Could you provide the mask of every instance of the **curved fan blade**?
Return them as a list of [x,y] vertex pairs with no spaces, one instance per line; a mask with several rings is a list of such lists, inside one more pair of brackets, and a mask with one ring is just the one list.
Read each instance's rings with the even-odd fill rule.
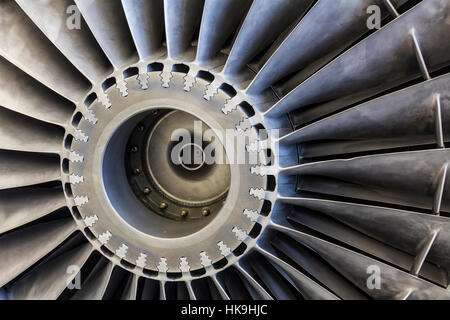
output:
[[0,249],[0,287],[8,283],[42,258],[64,241],[69,235],[75,231],[75,222],[71,219],[65,219],[52,222],[42,223],[6,234],[0,237],[2,245]]
[[230,297],[226,291],[225,292],[224,286],[221,282],[217,277],[218,276],[215,276],[211,277],[211,278],[220,295],[223,300],[230,300]]
[[201,66],[206,65],[218,66],[212,62],[215,58],[219,58],[218,64],[220,65],[223,61],[224,57],[218,56],[219,51],[221,50],[227,39],[238,25],[250,7],[251,1],[247,0],[211,0],[205,2],[201,24],[197,54],[197,60]]
[[122,0],[122,4],[135,44],[141,59],[148,59],[152,57],[159,57],[165,53],[162,49],[165,26],[164,25],[164,4],[163,0],[150,1],[144,0]]
[[101,300],[105,293],[107,286],[112,274],[113,266],[112,262],[109,262],[104,259],[100,259],[100,260],[89,274],[87,278],[83,282],[81,287],[75,294],[72,298],[74,300]]
[[342,299],[361,300],[367,299],[367,297],[331,267],[309,250],[298,245],[298,243],[293,243],[293,240],[287,237],[282,237],[279,235],[273,239],[271,243],[275,248],[279,250],[312,276],[316,279],[320,279],[321,283]]
[[26,186],[59,180],[61,175],[59,162],[59,158],[55,157],[23,153],[0,150],[0,190],[11,188]]
[[[189,53],[187,52],[190,46],[200,21],[204,4],[204,0],[182,0],[176,1],[164,0],[164,7],[165,27],[167,43],[167,49],[169,58],[175,59],[180,58],[184,55]],[[187,60],[193,60],[193,57],[187,57]]]
[[47,37],[67,58],[87,78],[93,83],[101,81],[104,76],[110,72],[111,67],[85,23],[81,18],[79,22],[76,21],[77,10],[72,0],[66,0],[54,1],[50,4],[47,0],[15,0],[26,13]]
[[160,285],[157,281],[153,280],[147,279],[142,278],[140,281],[142,286],[142,292],[140,298],[142,300],[158,300],[160,293]]
[[[282,95],[287,94],[282,99],[267,111],[267,116],[278,116],[310,104],[323,103],[331,100],[340,99],[320,108],[321,115],[328,113],[414,79],[420,77],[421,71],[413,46],[412,29],[420,42],[420,49],[427,63],[428,71],[450,64],[450,43],[442,43],[441,39],[445,38],[448,30],[445,23],[446,13],[450,5],[447,0],[431,0],[421,2],[415,7],[388,25],[362,41],[347,51],[288,93],[280,89]],[[335,81],[334,74],[346,79],[346,81]]]
[[88,0],[74,0],[91,31],[111,63],[115,68],[119,68],[137,60],[133,41],[120,0],[98,0],[94,1]]
[[[260,92],[284,77],[302,69],[300,76],[304,77],[311,74],[368,31],[367,26],[367,8],[374,5],[384,9],[383,0],[362,0],[352,1],[318,1],[314,6],[287,36],[279,46],[273,46],[262,59],[265,63],[252,82],[248,89],[250,93]],[[288,82],[300,83],[299,76],[294,76]],[[388,10],[384,10],[385,15]]]
[[261,244],[256,247],[257,250],[274,264],[280,268],[290,277],[297,287],[299,291],[305,299],[318,300],[335,300],[339,298],[320,285],[299,271],[288,263],[278,257],[274,254],[274,250],[268,244],[263,242],[261,246]]
[[51,123],[64,126],[68,122],[72,115],[75,106],[61,97],[1,57],[0,58],[0,84],[1,106],[37,119]]
[[302,143],[302,157],[313,157],[329,155],[416,145],[437,144],[441,146],[449,139],[449,128],[443,124],[450,122],[449,113],[450,75],[444,75],[434,79],[376,99],[324,119],[302,128],[280,139],[281,143]]
[[63,207],[66,206],[66,200],[63,191],[57,188],[53,189],[27,188],[22,188],[20,189],[4,190],[0,192],[0,234],[16,228],[38,219]]
[[[251,287],[253,287],[257,294],[257,299],[273,300],[272,296],[267,292],[265,288],[258,283],[254,276],[252,276],[244,265],[240,263],[237,263],[236,266],[237,269],[241,274],[247,281]],[[280,290],[280,294],[276,296],[278,298],[284,294],[283,290]],[[274,289],[277,290],[278,288]]]
[[61,145],[64,137],[64,131],[62,128],[33,119],[0,107],[0,149],[32,152],[51,153],[59,153],[61,149]]
[[92,246],[89,244],[83,244],[39,265],[28,274],[16,283],[8,290],[10,298],[20,300],[53,300],[57,299],[78,274],[73,273],[71,267],[81,268],[92,253]]
[[137,275],[130,275],[127,283],[124,290],[123,289],[123,294],[121,298],[121,299],[126,300],[136,300],[137,296],[137,293],[138,279]]
[[[436,209],[435,198],[442,200],[440,206],[442,210],[448,211],[450,207],[447,183],[445,179],[446,168],[443,167],[450,159],[450,154],[447,149],[439,150],[407,152],[366,156],[345,160],[332,160],[300,165],[283,169],[282,173],[302,175],[300,190],[304,190],[370,200],[432,209]],[[443,189],[438,186],[443,185]]]
[[2,31],[0,38],[0,55],[38,80],[45,85],[72,101],[77,101],[85,95],[90,87],[89,81],[80,74],[74,67],[53,45],[41,32],[15,2],[11,0],[7,0],[0,3],[0,28]]
[[276,0],[255,0],[252,4],[233,44],[233,46],[225,66],[224,73],[229,76],[235,77],[242,73],[246,64],[275,40],[282,32],[303,15],[313,1],[309,0],[304,1],[302,0],[284,1]]
[[[450,299],[450,293],[446,290],[414,276],[389,266],[376,260],[312,236],[281,225],[274,225],[274,228],[291,236],[303,243],[315,251],[324,259],[349,280],[369,295],[375,298],[380,299]],[[375,290],[369,285],[370,277],[370,270],[379,270],[382,284],[382,290]]]
[[[449,267],[450,263],[450,257],[445,253],[450,251],[450,244],[448,237],[450,226],[450,221],[446,218],[408,211],[379,207],[326,200],[306,198],[282,198],[281,201],[324,213],[367,235],[398,248],[415,256],[419,255],[423,249],[424,241],[437,231],[439,231],[431,249],[428,255],[429,260],[440,266]],[[409,270],[413,266],[409,266]]]

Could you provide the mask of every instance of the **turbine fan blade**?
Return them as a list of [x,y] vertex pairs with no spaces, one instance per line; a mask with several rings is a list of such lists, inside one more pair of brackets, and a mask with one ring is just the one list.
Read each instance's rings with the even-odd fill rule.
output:
[[[300,242],[306,245],[316,252],[338,271],[354,284],[373,298],[380,299],[450,299],[450,294],[448,291],[405,272],[399,270],[373,259],[302,232],[297,231],[289,227],[281,225],[274,225],[273,227],[282,232],[293,237]],[[383,277],[383,285],[382,290],[373,290],[372,286],[379,286],[375,283],[369,283],[371,279],[368,275],[368,272],[372,274],[374,270]]]
[[0,29],[3,30],[0,39],[0,55],[45,85],[71,101],[77,101],[85,95],[90,87],[89,81],[80,74],[76,69],[53,45],[41,32],[15,2],[11,0],[7,0],[0,3]]
[[437,78],[373,100],[329,117],[297,130],[279,139],[282,144],[301,143],[302,148],[301,156],[306,157],[317,157],[330,155],[421,145],[436,144],[442,146],[450,137],[449,129],[444,124],[450,122],[449,113],[450,75],[444,75]]
[[0,240],[2,244],[0,251],[0,287],[5,285],[30,267],[59,245],[71,234],[75,231],[75,224],[72,219],[62,219],[52,222],[42,223],[14,231],[1,236]]
[[77,14],[77,9],[72,0],[67,0],[55,1],[51,3],[45,0],[15,0],[20,6],[45,35],[85,77],[93,83],[101,81],[103,77],[111,71],[111,66],[98,45],[95,39],[90,32],[84,20],[80,19],[78,24],[75,17],[71,18],[70,13],[72,16]]
[[142,60],[147,60],[150,58],[157,58],[165,53],[162,49],[164,33],[164,4],[163,0],[150,1],[144,0],[122,0],[122,5],[139,55]]
[[1,106],[17,112],[21,113],[39,120],[63,126],[67,124],[73,113],[74,109],[74,105],[46,87],[1,57],[0,58],[0,73],[3,77],[0,77],[0,92],[2,99]]
[[[447,184],[445,180],[446,164],[450,159],[450,154],[447,149],[439,150],[394,153],[359,157],[346,160],[332,160],[300,165],[282,169],[282,173],[300,175],[301,179],[300,189],[302,190],[342,196],[403,205],[435,210],[434,202],[437,195],[442,202],[439,207],[444,211],[448,211],[450,207]],[[443,194],[439,192],[439,182],[442,177]]]
[[[281,44],[277,43],[269,49],[262,59],[264,64],[249,86],[248,91],[255,94],[262,91],[283,78],[295,72],[300,71],[297,75],[290,77],[288,82],[282,85],[292,87],[292,83],[299,84],[305,77],[309,76],[368,31],[367,24],[367,8],[374,5],[384,10],[383,0],[366,0],[352,1],[318,1],[295,27],[283,40]],[[387,15],[387,10],[383,11],[383,16]]]
[[[316,117],[326,114],[412,80],[421,77],[421,71],[413,45],[412,29],[420,42],[420,49],[427,62],[427,68],[431,71],[449,64],[450,60],[450,43],[443,44],[440,40],[446,36],[447,32],[445,21],[447,12],[450,5],[447,0],[431,0],[422,2],[383,28],[362,41],[331,62],[305,81],[288,93],[280,89],[284,97],[266,112],[267,116],[276,117],[307,105],[330,102],[320,107],[315,107]],[[347,81],[335,81],[334,75],[338,74]]]
[[112,262],[104,260],[102,257],[97,263],[94,268],[83,283],[80,290],[77,291],[72,298],[74,300],[101,300],[103,297],[112,274],[113,266]]
[[231,77],[236,77],[243,72],[246,64],[275,40],[284,30],[288,28],[299,19],[308,8],[313,1],[309,0],[304,1],[300,0],[284,1],[276,0],[255,0],[252,4],[234,42],[229,56],[225,66],[224,73]]
[[36,120],[8,110],[4,108],[0,107],[0,149],[30,152],[52,153],[59,154],[61,147],[61,142],[64,136],[64,132],[63,128]]
[[8,289],[10,298],[18,300],[56,300],[77,275],[71,272],[71,267],[76,266],[81,268],[89,257],[92,251],[92,246],[89,244],[83,244],[48,261],[38,266]]
[[[223,61],[227,58],[217,57],[219,52],[223,47],[227,39],[236,28],[250,7],[251,1],[247,0],[211,0],[205,2],[201,24],[197,54],[197,60],[201,66],[205,65],[206,66],[212,65],[214,67],[223,63]],[[215,58],[219,59],[216,63]]]
[[120,0],[99,0],[95,1],[87,0],[75,0],[76,4],[97,41],[110,61],[113,66],[117,69],[121,67],[137,60],[134,44]]
[[59,180],[61,175],[59,159],[54,157],[35,154],[30,154],[1,150],[0,151],[0,190],[19,187],[27,186]]
[[63,191],[57,188],[53,189],[29,188],[23,188],[19,189],[5,190],[0,191],[0,234],[22,226],[30,222],[38,219],[57,210],[66,206],[66,200]]
[[204,4],[204,0],[182,0],[176,1],[164,0],[164,7],[165,27],[168,56],[173,59],[181,58],[183,57],[186,61],[193,60],[194,56],[190,57],[188,50],[190,46],[201,19],[201,16]]

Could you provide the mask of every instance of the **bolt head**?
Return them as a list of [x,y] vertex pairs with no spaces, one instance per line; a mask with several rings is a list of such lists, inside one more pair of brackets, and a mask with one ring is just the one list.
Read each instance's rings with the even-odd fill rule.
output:
[[160,204],[160,209],[164,210],[165,209],[168,207],[167,203],[163,202]]
[[135,153],[139,151],[139,147],[137,146],[133,146],[131,150],[133,150],[131,151]]
[[184,217],[186,217],[188,214],[189,213],[188,210],[184,209],[181,211],[181,216]]
[[210,214],[210,210],[207,208],[203,208],[201,212],[203,216],[208,216]]
[[143,192],[146,196],[147,195],[151,193],[151,189],[147,187],[146,186],[143,190]]
[[133,171],[134,174],[137,175],[141,174],[141,170],[139,168],[135,168]]

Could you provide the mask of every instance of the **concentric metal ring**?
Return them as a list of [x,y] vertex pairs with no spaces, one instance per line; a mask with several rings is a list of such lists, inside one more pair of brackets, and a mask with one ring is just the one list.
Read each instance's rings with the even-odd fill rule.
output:
[[[140,122],[154,110],[177,110],[193,114],[224,137],[227,128],[246,138],[245,161],[249,160],[250,154],[247,147],[258,141],[258,130],[251,125],[243,130],[237,126],[248,118],[239,108],[227,114],[222,109],[231,97],[219,89],[209,99],[205,99],[211,84],[197,77],[190,88],[185,88],[189,74],[171,73],[169,82],[165,83],[162,72],[148,72],[123,79],[115,75],[117,86],[110,87],[105,92],[108,103],[97,98],[89,106],[76,128],[88,137],[88,141],[73,141],[70,151],[69,175],[83,177],[83,182],[72,185],[73,201],[82,219],[79,223],[95,222],[85,226],[93,237],[91,241],[110,259],[127,267],[139,275],[154,274],[158,272],[157,278],[166,279],[168,274],[182,273],[187,280],[192,276],[186,271],[209,269],[209,273],[218,271],[209,267],[224,259],[231,263],[237,259],[232,252],[243,243],[248,243],[255,223],[243,214],[245,210],[261,211],[265,196],[261,193],[251,194],[251,190],[265,190],[267,177],[252,173],[251,167],[269,162],[267,158],[260,158],[258,164],[229,162],[231,181],[227,197],[217,213],[209,215],[210,208],[201,208],[205,219],[194,221],[167,221],[160,215],[153,214],[135,198],[128,185],[124,165],[124,150],[132,129],[139,126]],[[211,262],[205,265],[202,258],[205,253]],[[162,202],[160,209],[165,211],[169,205]],[[101,180],[104,188],[100,191],[96,184]],[[145,90],[141,79],[147,77]],[[259,152],[258,157],[264,154]]]

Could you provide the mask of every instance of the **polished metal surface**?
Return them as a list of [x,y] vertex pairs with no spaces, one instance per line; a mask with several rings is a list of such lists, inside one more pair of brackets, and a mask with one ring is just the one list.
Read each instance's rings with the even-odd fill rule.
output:
[[[450,299],[450,183],[448,177],[450,130],[450,16],[449,0],[95,0],[0,0],[0,299],[189,299]],[[225,161],[208,162],[211,148]],[[172,135],[186,131],[190,141],[182,141]],[[242,143],[229,145],[229,137]]]

